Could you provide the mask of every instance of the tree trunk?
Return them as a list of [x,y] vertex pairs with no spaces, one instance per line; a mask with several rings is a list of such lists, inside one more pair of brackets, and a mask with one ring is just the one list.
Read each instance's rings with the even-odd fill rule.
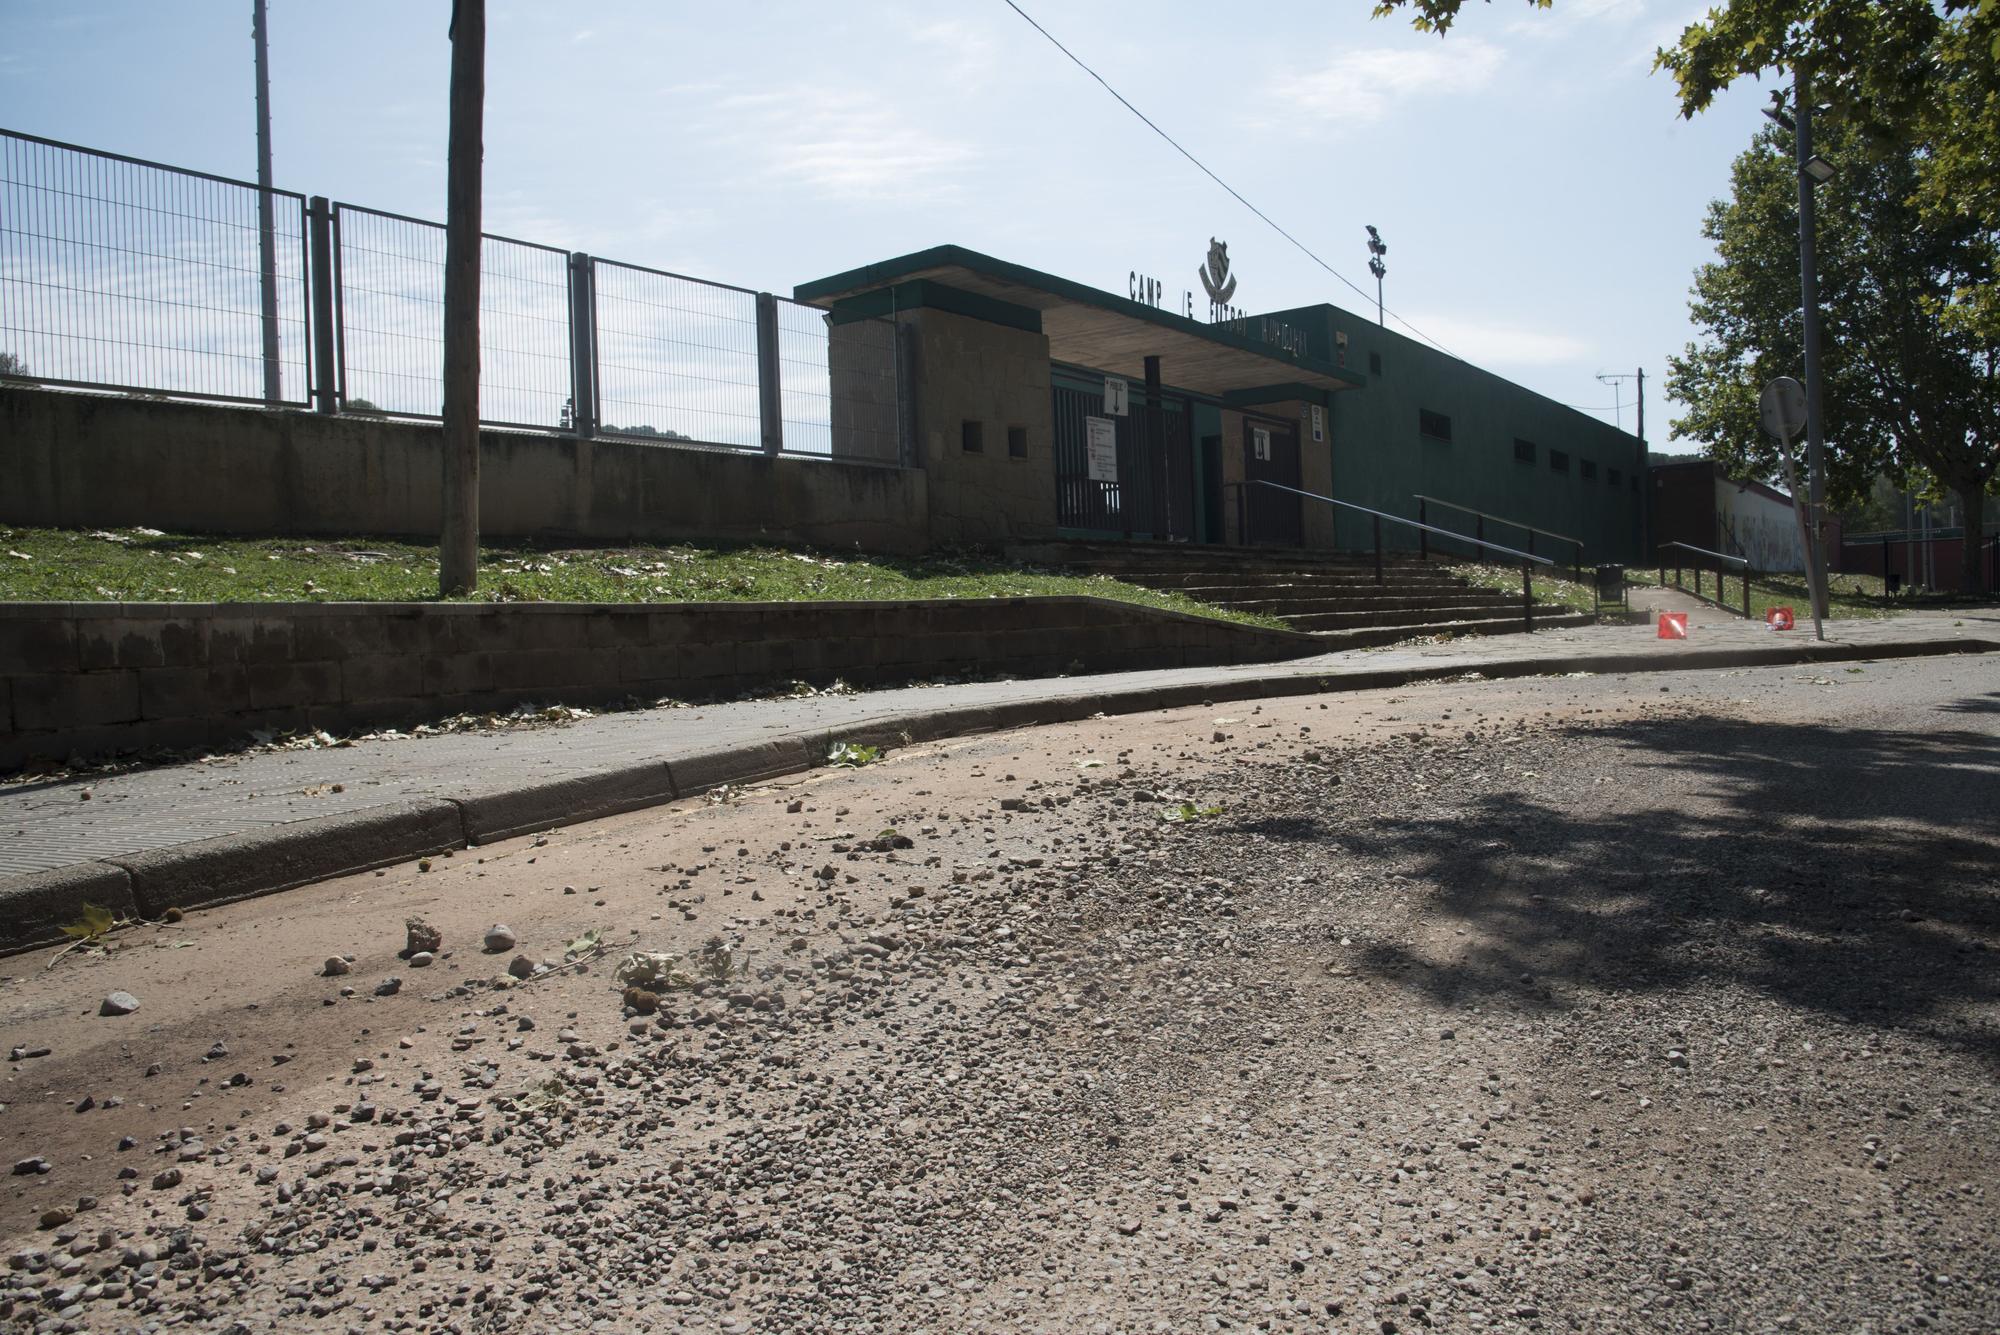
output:
[[1985,584],[1984,519],[1983,509],[1985,488],[1979,484],[1955,488],[1963,513],[1960,592],[1964,595],[1982,594],[1988,591]]
[[443,507],[440,549],[440,592],[444,597],[472,592],[477,584],[479,472],[479,296],[481,236],[481,192],[485,0],[456,0],[452,11],[443,348]]

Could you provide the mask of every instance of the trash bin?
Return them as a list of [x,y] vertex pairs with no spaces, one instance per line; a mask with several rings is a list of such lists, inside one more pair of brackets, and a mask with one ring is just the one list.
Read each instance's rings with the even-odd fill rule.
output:
[[1595,602],[1599,611],[1606,602],[1622,606],[1627,604],[1627,585],[1625,569],[1622,565],[1600,565],[1595,567],[1594,592]]

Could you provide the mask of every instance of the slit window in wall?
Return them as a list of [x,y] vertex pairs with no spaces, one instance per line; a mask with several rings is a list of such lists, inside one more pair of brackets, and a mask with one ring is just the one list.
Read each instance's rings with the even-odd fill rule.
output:
[[1565,451],[1551,450],[1548,455],[1550,468],[1552,472],[1567,474],[1570,470],[1570,463],[1569,456]]
[[1609,468],[1606,473],[1606,481],[1608,486],[1615,487],[1620,485],[1622,478],[1621,470],[1614,468]]
[[1420,409],[1419,421],[1420,433],[1425,437],[1449,443],[1452,438],[1452,424],[1449,416],[1427,409]]
[[1008,454],[1011,458],[1024,459],[1028,456],[1027,429],[1023,426],[1008,426],[1007,431]]
[[1369,352],[1369,374],[1378,376],[1382,374],[1382,359],[1379,352]]
[[961,441],[963,453],[983,453],[983,422],[975,420],[963,420],[961,427]]
[[1513,444],[1514,456],[1517,461],[1528,463],[1533,463],[1537,456],[1537,448],[1535,442],[1522,438],[1515,438]]
[[1597,465],[1594,461],[1586,459],[1579,461],[1579,470],[1582,480],[1595,480],[1597,475]]

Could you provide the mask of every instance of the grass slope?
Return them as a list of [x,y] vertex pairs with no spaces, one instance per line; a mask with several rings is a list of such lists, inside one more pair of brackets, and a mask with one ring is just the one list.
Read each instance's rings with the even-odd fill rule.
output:
[[[1235,611],[1104,577],[1063,574],[972,552],[900,559],[767,546],[726,547],[691,545],[570,548],[514,542],[489,544],[481,552],[479,591],[464,601],[663,602],[862,600],[1088,595],[1258,626],[1284,628],[1276,618]],[[255,539],[167,534],[149,529],[78,531],[0,527],[0,601],[244,602],[437,601],[436,548],[382,539]]]

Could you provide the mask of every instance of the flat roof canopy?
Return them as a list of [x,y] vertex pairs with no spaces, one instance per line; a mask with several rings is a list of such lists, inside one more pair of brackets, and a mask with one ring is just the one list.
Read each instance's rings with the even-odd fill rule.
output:
[[797,286],[795,300],[828,309],[847,299],[917,281],[931,282],[1037,313],[1053,359],[1142,380],[1144,357],[1161,357],[1163,381],[1180,388],[1215,395],[1289,385],[1333,392],[1365,385],[1365,376],[1327,362],[1289,351],[1261,336],[1268,325],[1262,316],[1231,324],[1210,324],[955,246],[941,246]]

